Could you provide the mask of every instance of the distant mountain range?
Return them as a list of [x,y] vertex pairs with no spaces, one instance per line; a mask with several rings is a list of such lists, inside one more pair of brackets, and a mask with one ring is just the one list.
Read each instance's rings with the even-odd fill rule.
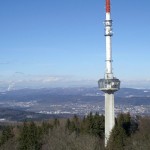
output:
[[[24,96],[39,95],[43,94],[56,95],[76,95],[93,94],[104,94],[99,89],[95,87],[91,88],[77,87],[73,87],[75,88],[52,88],[46,89],[48,88],[34,89],[26,89],[14,90],[10,91],[0,92],[0,96],[4,95],[11,96]],[[139,89],[125,88],[121,88],[117,93],[116,95],[121,97],[133,95],[136,96],[150,96],[150,89]]]

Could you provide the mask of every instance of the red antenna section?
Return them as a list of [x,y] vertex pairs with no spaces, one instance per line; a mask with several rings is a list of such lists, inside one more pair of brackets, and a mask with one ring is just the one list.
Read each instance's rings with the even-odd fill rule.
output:
[[110,0],[106,0],[106,13],[110,13]]

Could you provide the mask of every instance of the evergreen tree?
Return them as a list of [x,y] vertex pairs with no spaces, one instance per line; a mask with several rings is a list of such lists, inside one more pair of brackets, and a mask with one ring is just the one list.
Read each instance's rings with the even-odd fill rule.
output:
[[56,128],[60,126],[60,123],[58,119],[56,118],[55,117],[53,124],[54,127]]
[[65,125],[65,130],[70,130],[70,128],[71,122],[69,118],[68,118]]
[[12,128],[9,126],[8,126],[4,127],[4,129],[2,130],[2,134],[0,138],[0,147],[2,145],[6,142],[11,138],[14,136]]
[[110,138],[107,145],[107,149],[110,150],[124,150],[124,148],[126,140],[127,137],[124,129],[120,126],[116,126],[112,131]]
[[[41,131],[42,133],[40,134],[48,134],[50,129],[51,131],[53,128],[53,126],[49,123],[44,121],[43,123],[42,121]],[[40,129],[39,128],[39,130],[40,130]]]
[[99,136],[99,137],[103,138],[104,134],[104,116],[102,115],[101,117],[97,112],[94,116],[93,121],[93,127],[92,132],[95,136]]
[[39,128],[38,128],[34,122],[32,122],[29,124],[28,124],[25,122],[24,122],[22,130],[20,131],[19,146],[19,150],[40,150],[42,145],[41,140],[41,136]]
[[23,126],[21,130],[20,131],[19,144],[19,148],[17,149],[22,150],[27,150],[30,144],[28,143],[30,143],[29,134],[29,128],[26,121],[23,123]]
[[110,150],[124,150],[125,143],[127,142],[127,137],[130,136],[131,120],[130,114],[129,113],[127,114],[121,114],[123,113],[119,114],[117,120],[116,118],[116,123],[114,129],[112,131],[110,138],[108,142],[108,147],[106,147]]
[[90,114],[87,116],[86,121],[86,127],[85,131],[90,134],[94,133],[93,132],[93,115],[91,111]]

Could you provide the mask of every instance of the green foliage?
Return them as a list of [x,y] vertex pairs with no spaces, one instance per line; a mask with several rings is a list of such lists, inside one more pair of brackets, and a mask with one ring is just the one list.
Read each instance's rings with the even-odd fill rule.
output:
[[98,136],[102,138],[103,138],[104,134],[104,116],[102,115],[100,116],[97,112],[93,118],[94,121],[93,124],[92,134],[96,136]]
[[125,145],[130,148],[127,149],[138,150],[150,150],[150,117],[140,117],[138,121],[138,126],[139,124],[138,131],[131,135],[131,138],[129,138],[128,143]]
[[131,132],[130,128],[131,130],[131,117],[129,113],[125,114],[120,114],[117,119],[117,124],[116,122],[117,126],[118,126],[122,128],[122,130],[123,128],[126,133],[126,135],[130,136],[131,134],[130,130]]
[[12,127],[8,126],[7,126],[3,128],[1,137],[0,138],[0,146],[7,142],[8,140],[14,136]]
[[71,122],[69,118],[66,120],[65,129],[65,131],[70,130]]
[[82,119],[79,119],[75,114],[74,117],[71,119],[73,120],[67,119],[65,127],[66,127],[67,130],[68,128],[69,133],[75,132],[77,135],[81,133],[84,134],[88,134],[96,136],[103,138],[104,134],[104,117],[102,114],[101,116],[97,113],[94,115],[91,113]]
[[108,150],[124,150],[125,143],[127,138],[125,131],[121,126],[116,126],[113,130],[110,137],[107,147]]
[[75,116],[71,119],[73,120],[67,119],[65,126],[65,130],[67,131],[68,130],[70,134],[74,132],[75,132],[76,135],[79,135],[80,131],[80,121],[78,117],[76,116],[78,115],[73,115]]
[[89,133],[91,135],[97,136],[103,138],[104,134],[104,117],[103,115],[99,115],[97,112],[94,116],[91,112],[86,118],[85,117],[82,123],[82,127],[83,133],[86,132],[84,133]]
[[55,128],[59,127],[60,123],[58,119],[56,118],[55,117],[53,124],[53,125]]
[[42,133],[40,134],[48,134],[50,129],[51,131],[53,129],[53,125],[52,125],[49,123],[45,121],[43,123],[42,121],[41,131]]
[[116,123],[114,129],[113,129],[109,140],[107,145],[107,149],[112,150],[124,150],[125,148],[125,146],[127,142],[127,138],[130,137],[132,132],[133,132],[132,127],[133,121],[131,121],[131,117],[129,113],[125,114],[119,114],[116,120]]
[[19,144],[19,148],[17,149],[22,150],[40,150],[42,145],[41,142],[41,137],[40,130],[41,132],[40,128],[38,128],[36,124],[33,122],[26,124],[28,123],[24,122],[23,126],[20,132]]

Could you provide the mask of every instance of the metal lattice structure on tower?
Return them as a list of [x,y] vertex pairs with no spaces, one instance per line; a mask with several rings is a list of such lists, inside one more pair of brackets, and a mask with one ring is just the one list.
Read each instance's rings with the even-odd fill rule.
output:
[[106,69],[104,78],[99,80],[98,83],[100,90],[104,92],[105,94],[105,146],[107,146],[107,143],[109,139],[110,135],[111,132],[115,124],[114,106],[114,92],[118,91],[120,88],[120,80],[114,77],[112,70],[112,48],[111,39],[113,35],[112,29],[112,25],[111,14],[110,0],[106,0],[106,12],[105,29],[106,47]]

